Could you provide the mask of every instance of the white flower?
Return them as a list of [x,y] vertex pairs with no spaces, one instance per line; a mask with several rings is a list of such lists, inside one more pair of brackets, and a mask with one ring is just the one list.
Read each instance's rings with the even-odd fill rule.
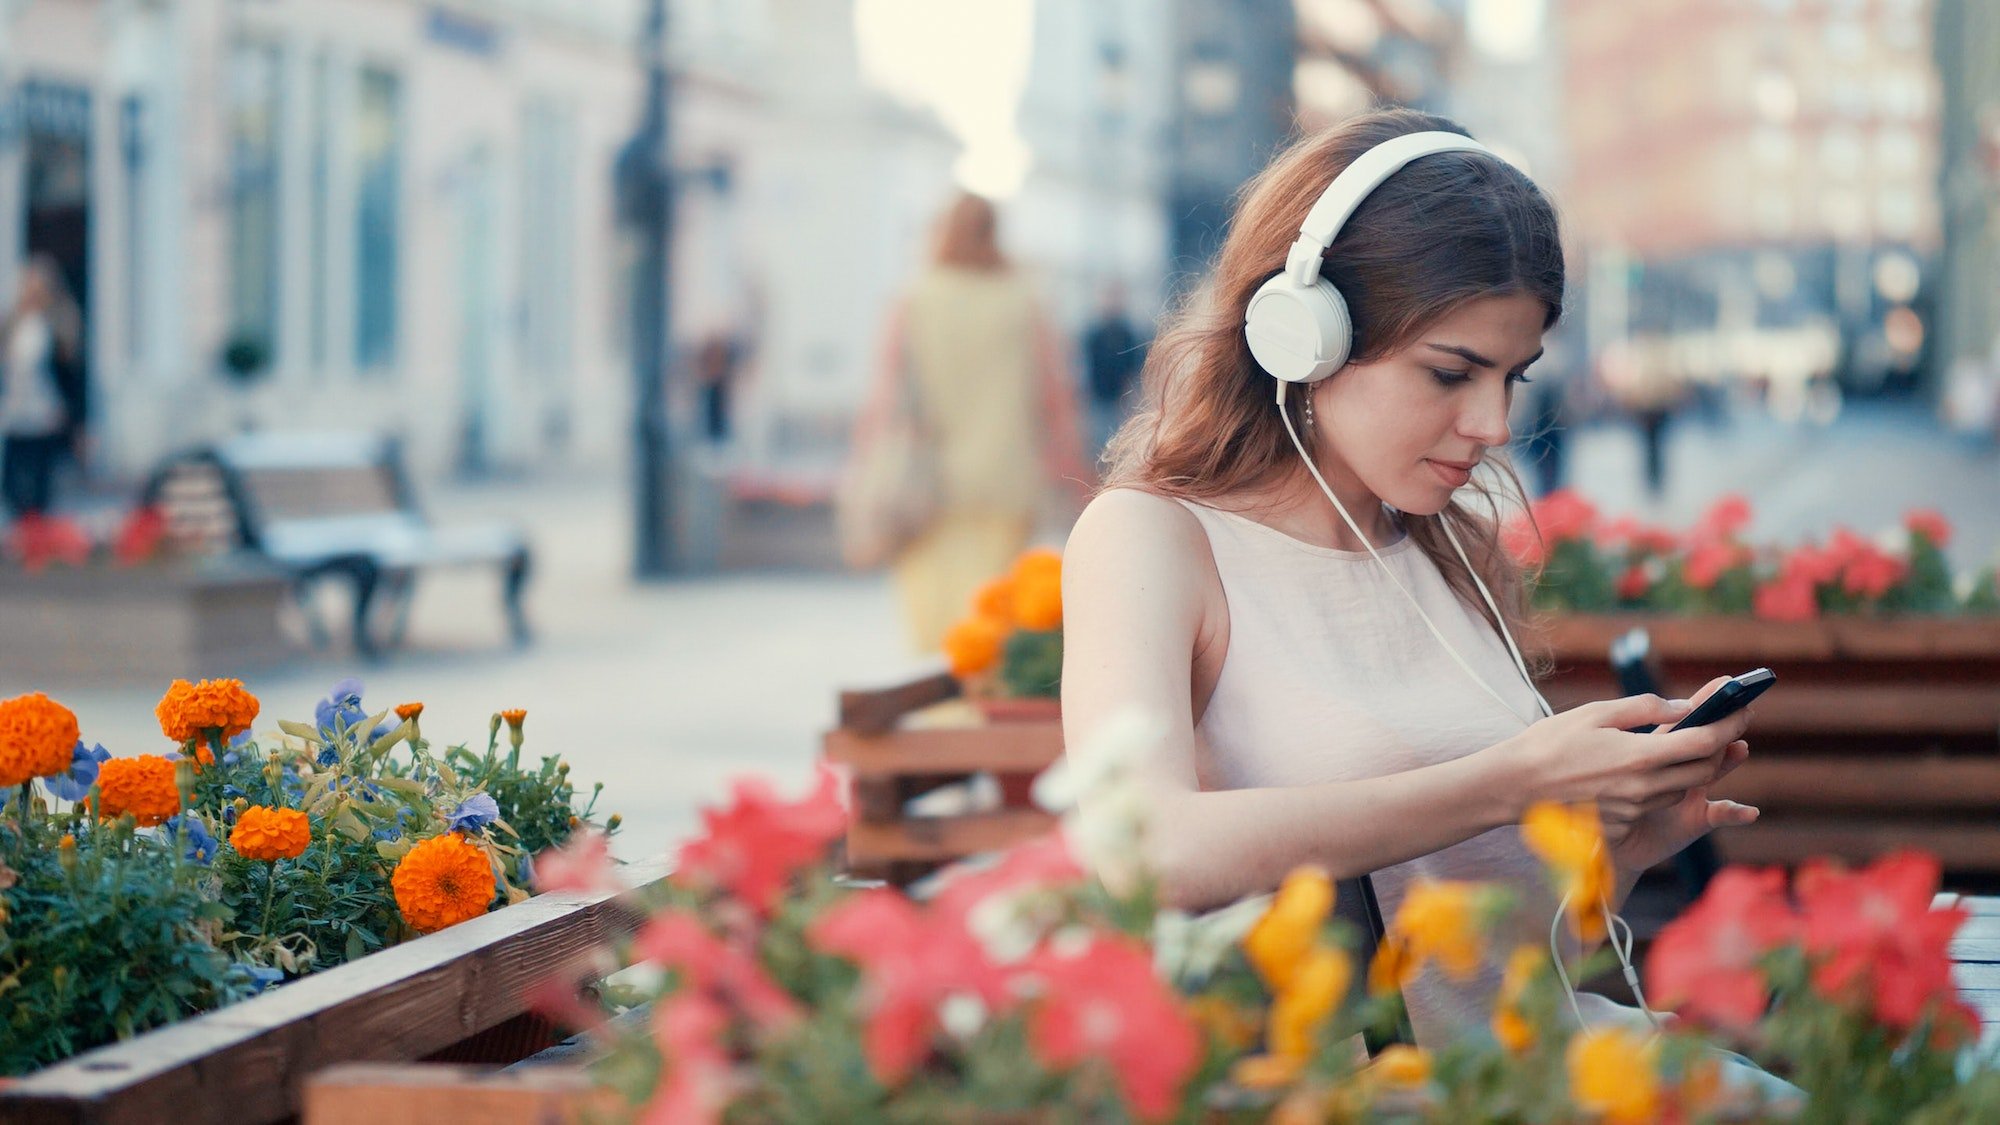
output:
[[1176,910],[1163,911],[1155,920],[1154,944],[1156,969],[1163,978],[1182,984],[1198,984],[1214,974],[1231,949],[1237,947],[1266,911],[1273,896],[1267,894],[1249,897],[1217,910],[1198,915]]
[[954,992],[947,996],[938,1007],[939,1022],[947,1033],[962,1041],[968,1041],[981,1030],[986,1022],[988,1014],[986,1006],[978,996],[961,992]]
[[1076,855],[1115,894],[1127,893],[1140,882],[1146,870],[1144,843],[1154,804],[1141,779],[1141,764],[1147,755],[1156,752],[1165,734],[1165,722],[1141,711],[1129,710],[1110,717],[1091,737],[1066,751],[1064,758],[1037,779],[1033,793],[1038,804],[1062,815],[1064,828]]

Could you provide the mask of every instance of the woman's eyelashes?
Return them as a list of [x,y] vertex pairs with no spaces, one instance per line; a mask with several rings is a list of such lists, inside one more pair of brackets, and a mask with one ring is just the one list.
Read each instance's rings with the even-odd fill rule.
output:
[[[1470,371],[1455,371],[1443,369],[1431,368],[1430,373],[1440,385],[1448,387],[1462,385],[1472,380]],[[1513,372],[1506,377],[1509,384],[1524,384],[1534,381],[1523,372]]]

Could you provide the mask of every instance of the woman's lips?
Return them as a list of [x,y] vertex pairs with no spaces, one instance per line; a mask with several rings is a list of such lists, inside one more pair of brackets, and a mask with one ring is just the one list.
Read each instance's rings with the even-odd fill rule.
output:
[[1428,459],[1425,461],[1444,484],[1454,489],[1464,486],[1470,480],[1472,468]]

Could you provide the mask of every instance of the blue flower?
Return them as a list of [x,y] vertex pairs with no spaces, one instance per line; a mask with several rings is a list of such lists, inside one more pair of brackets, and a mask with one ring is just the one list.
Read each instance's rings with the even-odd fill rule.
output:
[[339,725],[351,728],[365,720],[366,713],[362,706],[363,682],[358,678],[350,677],[337,682],[330,691],[328,697],[318,702],[315,707],[315,723],[322,732],[332,733]]
[[231,967],[247,977],[251,987],[252,994],[260,993],[269,987],[281,983],[284,979],[284,973],[279,969],[255,965],[244,962],[234,962]]
[[199,819],[182,815],[168,819],[163,825],[171,836],[179,836],[185,829],[186,837],[185,857],[190,860],[205,865],[212,861],[219,844]]
[[399,826],[385,826],[376,828],[372,832],[373,838],[383,841],[392,842],[399,840],[403,834]]
[[328,745],[320,751],[315,760],[317,764],[323,767],[329,767],[335,765],[339,760],[339,753],[335,747]]
[[449,827],[454,830],[471,831],[481,831],[499,818],[499,809],[494,798],[484,793],[478,793],[462,801],[449,818]]
[[535,884],[535,875],[532,860],[532,856],[524,852],[519,857],[517,866],[520,886],[533,888]]
[[239,752],[233,750],[225,752],[221,759],[221,764],[228,766],[237,764],[240,760],[241,756]]
[[100,744],[87,749],[80,739],[72,751],[72,763],[67,773],[49,778],[48,783],[55,795],[65,800],[75,802],[83,799],[95,782],[99,771],[99,766],[111,756]]

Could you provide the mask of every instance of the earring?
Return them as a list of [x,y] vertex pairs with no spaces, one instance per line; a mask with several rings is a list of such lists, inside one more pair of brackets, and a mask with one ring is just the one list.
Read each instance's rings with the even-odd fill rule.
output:
[[1305,425],[1309,430],[1313,427],[1315,417],[1312,391],[1309,389],[1303,397],[1303,418]]

